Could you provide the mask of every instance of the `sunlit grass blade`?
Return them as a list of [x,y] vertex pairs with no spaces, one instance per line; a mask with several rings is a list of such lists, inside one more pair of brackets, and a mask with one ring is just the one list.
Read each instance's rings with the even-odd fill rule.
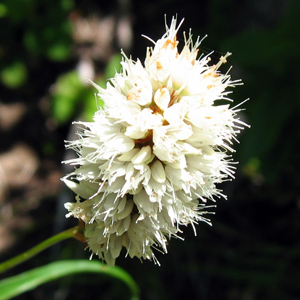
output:
[[65,260],[63,261],[54,262],[49,264],[23,273],[0,281],[0,300],[6,300],[31,290],[47,282],[55,280],[68,275],[80,273],[94,273],[107,276],[121,281],[127,286],[131,295],[131,300],[139,300],[139,288],[131,276],[124,270],[118,267],[110,267],[98,261],[80,260]]

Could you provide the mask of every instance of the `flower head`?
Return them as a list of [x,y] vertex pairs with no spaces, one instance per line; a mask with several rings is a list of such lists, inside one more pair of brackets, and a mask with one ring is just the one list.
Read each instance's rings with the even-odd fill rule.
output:
[[152,248],[160,248],[163,252],[167,252],[167,240],[173,236],[177,237],[182,225],[195,224],[201,221],[210,222],[204,216],[207,199],[223,196],[221,191],[216,188],[216,184],[233,175],[234,171],[228,152],[233,151],[231,143],[243,123],[236,118],[236,111],[227,105],[217,105],[216,102],[221,99],[228,100],[226,88],[237,83],[231,80],[228,74],[223,75],[218,70],[221,64],[225,63],[229,52],[215,65],[209,66],[210,59],[209,55],[198,58],[199,38],[193,45],[191,33],[185,40],[183,48],[179,53],[176,35],[180,25],[176,28],[176,19],[173,18],[170,27],[161,39],[154,43],[154,48],[148,48],[144,64],[128,58],[123,52],[122,71],[113,77],[104,89],[92,83],[98,90],[98,95],[104,104],[95,113],[93,122],[75,122],[82,128],[78,140],[68,142],[67,147],[76,150],[79,157],[66,162],[77,167],[74,171],[62,179],[77,195],[75,203],[65,203],[69,212],[67,216],[73,216],[85,222],[84,235],[90,250],[112,266],[124,246],[127,256],[156,260]]

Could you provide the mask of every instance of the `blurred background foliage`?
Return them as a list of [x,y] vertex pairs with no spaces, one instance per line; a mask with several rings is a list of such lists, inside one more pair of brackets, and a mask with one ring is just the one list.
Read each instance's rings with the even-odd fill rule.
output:
[[[183,42],[182,33],[192,28],[194,36],[209,34],[200,47],[205,54],[214,50],[212,57],[215,61],[228,50],[233,53],[228,64],[222,67],[225,72],[232,64],[232,79],[243,79],[244,86],[235,87],[232,96],[236,104],[250,98],[242,107],[247,109],[240,116],[252,127],[241,133],[234,158],[240,162],[235,180],[220,186],[228,196],[228,201],[219,200],[216,215],[212,216],[213,227],[199,223],[196,238],[191,228],[183,229],[185,241],[171,240],[168,255],[157,254],[162,266],[155,266],[150,262],[141,263],[136,259],[120,259],[118,264],[134,276],[142,291],[142,299],[162,299],[289,300],[300,299],[300,197],[300,156],[298,152],[300,129],[299,68],[300,0],[273,0],[261,1],[239,0],[206,0],[198,1],[164,0],[145,1],[129,0],[84,0],[3,0],[0,4],[0,245],[1,261],[27,249],[54,233],[74,225],[74,220],[65,219],[63,203],[73,199],[72,193],[64,189],[59,179],[67,170],[59,162],[74,154],[64,151],[64,139],[74,139],[75,129],[70,125],[73,120],[90,120],[97,107],[94,88],[87,83],[86,77],[102,85],[120,69],[120,47],[128,54],[143,61],[149,41],[140,36],[144,34],[156,41],[164,32],[164,13],[169,23],[172,16],[177,14],[179,20],[186,18],[177,37]],[[17,299],[127,299],[119,283],[87,275],[72,277],[48,284]],[[75,240],[65,242],[6,274],[11,275],[58,259],[89,258],[89,253]]]

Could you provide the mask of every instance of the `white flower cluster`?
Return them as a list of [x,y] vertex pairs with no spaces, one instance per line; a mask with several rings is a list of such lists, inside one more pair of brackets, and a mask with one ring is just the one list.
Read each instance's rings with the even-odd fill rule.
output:
[[182,51],[178,51],[177,30],[175,18],[161,39],[154,43],[154,48],[148,48],[144,66],[139,60],[135,62],[123,54],[122,71],[114,76],[104,89],[95,84],[103,104],[95,114],[93,122],[75,122],[82,127],[78,140],[69,142],[66,147],[76,150],[79,157],[65,162],[77,167],[62,180],[77,194],[76,202],[64,204],[69,212],[67,216],[73,216],[85,222],[84,235],[90,250],[110,265],[114,264],[124,246],[128,256],[157,261],[152,250],[158,248],[167,253],[167,240],[181,232],[180,225],[196,224],[200,221],[210,222],[203,217],[206,200],[224,195],[214,185],[233,175],[234,171],[227,151],[233,151],[230,145],[237,132],[243,127],[243,123],[236,118],[236,110],[226,105],[214,105],[219,98],[228,100],[226,88],[235,85],[228,74],[222,75],[217,69],[226,61],[227,54],[215,65],[209,66],[209,55],[197,59],[200,40],[193,44],[191,34],[186,38]]

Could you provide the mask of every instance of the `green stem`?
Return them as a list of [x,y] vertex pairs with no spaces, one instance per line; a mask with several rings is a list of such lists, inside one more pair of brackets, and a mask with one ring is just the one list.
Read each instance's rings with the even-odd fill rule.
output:
[[73,237],[75,237],[79,232],[80,227],[76,226],[60,233],[44,241],[30,249],[17,256],[2,263],[0,263],[0,273],[5,271],[27,260],[41,252],[51,246],[63,240]]

